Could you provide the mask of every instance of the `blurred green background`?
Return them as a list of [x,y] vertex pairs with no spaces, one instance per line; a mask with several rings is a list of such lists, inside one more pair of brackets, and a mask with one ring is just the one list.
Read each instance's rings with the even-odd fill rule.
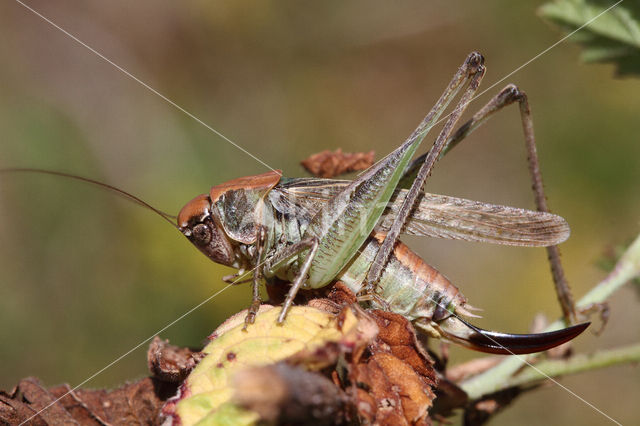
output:
[[[323,149],[376,150],[378,159],[405,139],[433,103],[467,53],[476,49],[485,55],[488,72],[481,88],[486,88],[564,36],[535,14],[540,2],[485,1],[437,2],[336,1],[314,2],[100,1],[29,2],[31,6],[273,167],[283,169],[286,176],[305,176],[298,161]],[[219,277],[232,271],[213,264],[155,215],[94,187],[52,177],[2,174],[0,189],[0,388],[9,389],[23,376],[38,376],[47,386],[63,382],[77,384],[223,287]],[[176,213],[186,201],[222,181],[266,171],[265,167],[176,109],[16,3],[1,2],[0,17],[0,167],[42,167],[92,177],[130,191],[160,209]],[[613,66],[580,64],[578,47],[566,41],[494,88],[471,105],[473,112],[509,81],[518,84],[530,97],[550,207],[572,224],[572,237],[561,249],[576,299],[605,275],[594,265],[606,248],[627,241],[639,232],[640,136],[640,80],[612,78]],[[410,245],[460,287],[473,305],[486,309],[476,325],[502,331],[525,332],[538,311],[553,319],[559,315],[544,251],[427,239],[409,239]],[[529,208],[533,207],[517,108],[513,106],[489,122],[439,164],[428,185],[428,191]],[[564,385],[622,423],[637,423],[640,374],[635,367],[624,366],[561,379]],[[493,424],[604,424],[605,418],[559,387],[550,385],[522,398],[495,419]],[[248,305],[250,290],[241,285],[227,290],[162,333],[175,344],[197,346],[222,320]],[[638,342],[638,299],[630,287],[612,297],[610,323],[601,338],[587,331],[574,345],[579,352]],[[86,384],[91,387],[112,386],[146,375],[146,344]],[[453,348],[454,363],[479,355],[468,350]]]

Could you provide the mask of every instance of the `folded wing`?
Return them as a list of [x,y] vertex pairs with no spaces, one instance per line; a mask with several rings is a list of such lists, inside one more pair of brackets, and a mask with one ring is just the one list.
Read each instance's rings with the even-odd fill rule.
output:
[[[425,193],[419,196],[416,206],[403,230],[405,234],[518,246],[542,247],[559,244],[567,239],[570,233],[569,224],[561,217],[550,213],[546,213],[447,196]],[[325,179],[302,179],[291,179],[277,189],[290,203],[309,211],[313,211],[324,205],[331,196],[350,182]],[[391,199],[387,208],[376,227],[376,231],[384,232],[390,228],[394,218],[406,196],[407,190],[397,190]]]
[[[570,231],[568,224],[562,217],[552,214],[458,198],[454,197],[425,193],[420,195],[417,205],[403,231],[407,234],[501,244],[506,245],[542,247],[561,243],[569,237]],[[386,213],[382,218],[377,229],[383,232],[392,225],[396,212],[400,207],[406,194],[406,190],[400,190],[390,204]]]

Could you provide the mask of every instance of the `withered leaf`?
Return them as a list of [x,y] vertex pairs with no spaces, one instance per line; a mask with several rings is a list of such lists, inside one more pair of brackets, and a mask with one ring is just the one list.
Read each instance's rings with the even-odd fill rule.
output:
[[0,392],[0,424],[19,424],[37,414],[29,423],[35,425],[79,424],[86,425],[129,424],[149,425],[158,423],[160,410],[166,399],[175,393],[176,386],[149,377],[113,390],[89,390],[81,389],[72,391],[68,385],[61,385],[46,390],[37,379],[29,378],[20,381],[11,393]]
[[358,359],[353,360],[349,377],[350,382],[358,388],[354,395],[359,416],[368,422],[379,424],[405,424],[410,425],[431,423],[428,412],[435,398],[434,391],[437,381],[433,363],[417,341],[412,325],[402,316],[388,312],[373,311],[369,313],[378,325],[380,331],[373,343],[369,347],[369,351]]
[[166,382],[175,383],[179,383],[183,381],[191,371],[204,356],[201,352],[195,351],[188,348],[183,348],[168,344],[168,340],[163,340],[156,336],[151,343],[147,352],[147,360],[149,370],[153,376]]
[[350,172],[363,170],[373,165],[375,152],[371,151],[366,153],[343,153],[341,149],[338,149],[334,152],[327,150],[312,155],[300,163],[308,172],[317,177],[328,178],[332,178]]
[[418,340],[414,329],[410,322],[401,315],[383,311],[377,310],[372,312],[372,317],[376,322],[380,330],[377,340],[378,346],[375,350],[379,352],[385,350],[385,346],[394,355],[406,363],[426,380],[430,386],[435,386],[437,380],[435,371],[433,367],[433,362],[421,345]]

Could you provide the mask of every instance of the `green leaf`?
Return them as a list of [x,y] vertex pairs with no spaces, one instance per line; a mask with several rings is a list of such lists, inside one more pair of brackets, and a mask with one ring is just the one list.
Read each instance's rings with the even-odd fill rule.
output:
[[593,19],[597,17],[569,39],[582,45],[583,49],[581,59],[585,62],[612,63],[616,65],[616,72],[619,76],[640,75],[640,3],[636,1],[624,1],[598,17],[602,13],[614,4],[616,0],[558,0],[544,4],[538,11],[541,16],[559,26],[568,32],[575,30]]

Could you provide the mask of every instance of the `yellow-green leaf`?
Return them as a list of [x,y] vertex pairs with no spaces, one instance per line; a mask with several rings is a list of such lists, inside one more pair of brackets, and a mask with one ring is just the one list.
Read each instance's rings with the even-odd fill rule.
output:
[[332,314],[314,308],[297,306],[290,309],[284,325],[277,325],[276,320],[281,309],[263,305],[254,323],[244,330],[244,313],[238,314],[228,320],[214,332],[212,341],[202,351],[207,354],[185,381],[180,399],[176,405],[175,412],[182,425],[227,425],[234,424],[243,425],[255,423],[258,419],[257,415],[234,405],[232,400],[233,392],[230,382],[236,373],[246,368],[274,363],[300,353],[312,353],[314,349],[332,342],[352,343],[361,338],[362,333],[357,331],[358,320],[352,311],[347,309],[340,319]]

